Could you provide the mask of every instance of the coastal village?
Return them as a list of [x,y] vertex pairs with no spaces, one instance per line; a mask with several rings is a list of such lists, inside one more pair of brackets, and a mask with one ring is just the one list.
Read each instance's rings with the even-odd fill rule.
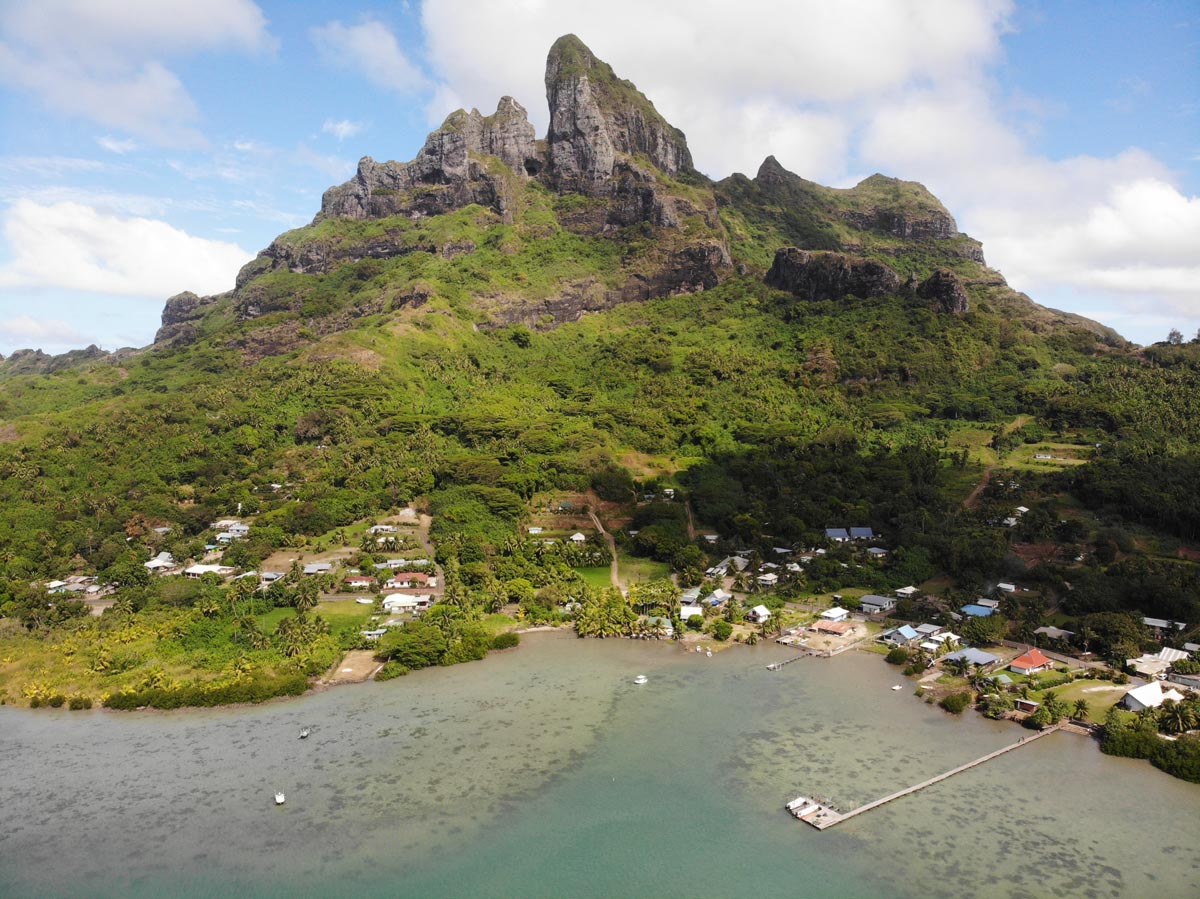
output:
[[[904,679],[894,687],[957,714],[972,706],[988,717],[1010,719],[1038,729],[1066,727],[1079,734],[1098,734],[1106,723],[1152,721],[1164,740],[1200,727],[1200,636],[1196,623],[1144,617],[1122,624],[1135,635],[1126,658],[1096,652],[1041,597],[1039,589],[1000,580],[970,594],[909,583],[879,592],[851,586],[817,594],[810,582],[861,581],[864,570],[881,583],[892,564],[892,549],[870,526],[854,522],[829,524],[815,545],[778,545],[767,535],[756,541],[734,540],[696,526],[684,492],[671,486],[641,491],[637,503],[621,506],[588,494],[547,498],[522,527],[521,550],[528,558],[569,562],[580,590],[555,593],[550,601],[530,582],[501,585],[488,622],[513,645],[523,630],[573,626],[579,634],[676,641],[683,650],[711,655],[741,643],[774,642],[787,653],[767,666],[775,671],[801,660],[829,660],[849,651],[876,653]],[[390,633],[454,603],[431,533],[429,512],[407,505],[382,518],[364,521],[304,546],[272,548],[254,569],[239,564],[238,548],[254,537],[254,518],[241,516],[213,520],[192,555],[182,559],[164,548],[141,564],[151,578],[199,581],[233,590],[247,584],[262,597],[288,583],[318,597],[317,610],[342,623],[338,660],[316,679],[326,685],[360,681],[387,673],[387,653],[379,651]],[[685,574],[638,554],[656,521],[672,517],[685,522],[697,569]],[[88,575],[70,574],[42,584],[48,597],[82,601],[96,616],[114,609],[123,588]],[[605,590],[617,597],[630,614],[616,631],[587,630],[585,605]],[[171,540],[172,527],[164,524],[146,529],[147,553]],[[995,527],[1013,529],[1031,509],[1017,504]]]

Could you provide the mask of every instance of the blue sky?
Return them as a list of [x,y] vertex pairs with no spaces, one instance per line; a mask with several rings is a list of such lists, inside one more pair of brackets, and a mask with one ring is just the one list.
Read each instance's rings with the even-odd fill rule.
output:
[[781,4],[765,0],[662,2],[649,7],[637,0],[449,0],[399,3],[130,0],[0,0],[0,353],[33,346],[55,353],[94,342],[107,349],[151,341],[165,297],[185,289],[210,294],[231,288],[237,268],[280,232],[311,220],[324,189],[351,176],[358,157],[412,159],[428,131],[459,105],[490,111],[502,94],[516,96],[541,132],[547,122],[541,71],[553,38],[571,30],[647,93],[667,117],[686,132],[698,166],[713,178],[755,169],[768,153],[805,178],[844,187],[876,171],[923,182],[941,198],[1009,281],[1041,303],[1091,315],[1143,344],[1162,339],[1173,326],[1194,337],[1200,326],[1200,9],[1196,2],[1011,2],[1007,0],[851,0]]

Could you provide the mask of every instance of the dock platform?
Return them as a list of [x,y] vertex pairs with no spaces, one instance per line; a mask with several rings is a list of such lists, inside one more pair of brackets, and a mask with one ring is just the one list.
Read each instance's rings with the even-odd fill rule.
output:
[[[1026,745],[1061,729],[1064,725],[1060,723],[1034,733],[1026,735],[1016,742],[915,785],[893,793],[847,812],[840,812],[832,805],[825,803],[815,803],[817,808],[796,817],[821,831],[849,819],[940,782],[962,772],[978,766],[999,756]],[[789,813],[794,813],[789,805]]]

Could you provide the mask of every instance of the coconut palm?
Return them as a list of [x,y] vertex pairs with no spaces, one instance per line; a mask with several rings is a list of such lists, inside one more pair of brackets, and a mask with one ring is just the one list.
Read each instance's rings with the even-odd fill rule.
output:
[[1086,699],[1081,698],[1074,701],[1073,712],[1073,717],[1079,720],[1086,720],[1090,711],[1090,706]]
[[1168,700],[1163,703],[1158,716],[1159,725],[1164,732],[1173,734],[1184,733],[1197,726],[1197,716],[1195,708],[1192,704],[1185,702],[1177,702],[1173,700]]

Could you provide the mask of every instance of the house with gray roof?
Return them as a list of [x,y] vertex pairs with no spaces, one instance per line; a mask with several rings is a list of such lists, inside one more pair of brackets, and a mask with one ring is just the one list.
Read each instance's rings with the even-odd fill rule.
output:
[[965,660],[970,663],[985,666],[993,664],[999,661],[999,657],[970,646],[969,648],[961,649],[943,656],[943,661],[955,661],[961,659]]
[[861,597],[860,601],[861,605],[861,611],[866,614],[874,614],[889,611],[895,607],[896,601],[895,597],[886,597],[872,594],[868,594]]

